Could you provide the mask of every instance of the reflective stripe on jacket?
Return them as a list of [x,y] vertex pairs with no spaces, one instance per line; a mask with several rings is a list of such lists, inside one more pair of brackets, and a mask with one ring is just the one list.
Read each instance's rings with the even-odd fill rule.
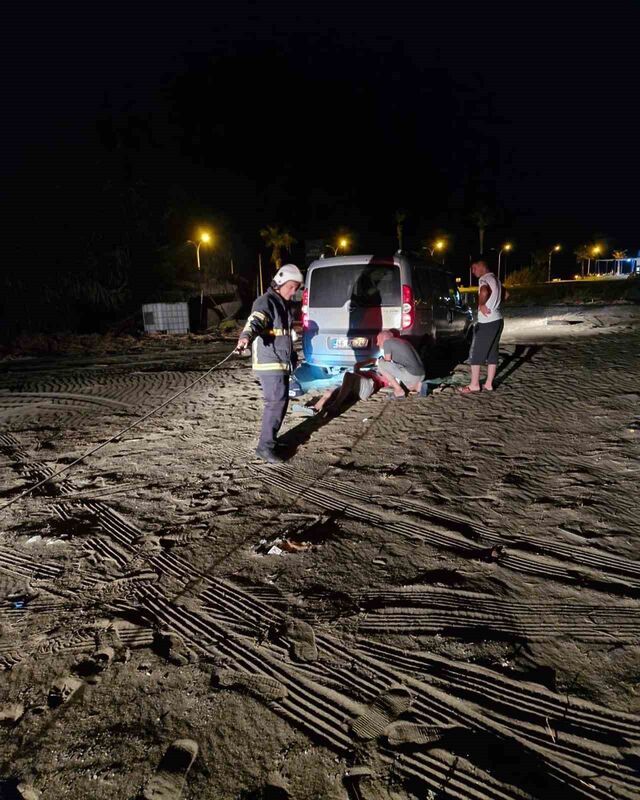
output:
[[292,352],[292,316],[289,304],[270,287],[265,293],[256,299],[241,335],[249,338],[252,344],[252,368],[258,372],[279,371],[290,371]]

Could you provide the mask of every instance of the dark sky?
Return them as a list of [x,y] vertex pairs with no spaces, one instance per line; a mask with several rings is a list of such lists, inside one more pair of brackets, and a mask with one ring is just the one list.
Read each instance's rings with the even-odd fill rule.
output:
[[589,3],[557,2],[338,3],[332,2],[140,3],[12,4],[6,8],[2,51],[4,144],[1,161],[5,225],[46,230],[46,220],[55,220],[56,230],[101,227],[92,199],[111,179],[140,186],[161,205],[181,206],[156,238],[179,238],[191,218],[222,215],[235,230],[255,236],[258,227],[272,221],[292,226],[299,237],[327,236],[341,225],[357,232],[363,245],[393,246],[392,212],[401,206],[408,210],[407,230],[412,237],[440,228],[454,233],[460,253],[475,245],[467,214],[484,204],[496,210],[498,219],[488,237],[493,246],[509,235],[529,250],[558,240],[570,247],[603,234],[613,247],[640,248],[638,216],[640,116],[640,3],[632,2]]

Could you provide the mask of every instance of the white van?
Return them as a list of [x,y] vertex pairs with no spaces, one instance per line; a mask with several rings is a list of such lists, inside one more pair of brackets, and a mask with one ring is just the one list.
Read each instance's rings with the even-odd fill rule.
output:
[[453,344],[463,342],[468,335],[472,321],[472,312],[463,304],[453,276],[440,264],[398,252],[394,257],[378,257],[370,255],[342,256],[314,261],[307,270],[302,305],[303,349],[307,362],[335,372],[352,367],[355,363],[380,355],[375,336],[383,329],[396,329],[403,338],[409,339],[423,357],[434,344]]

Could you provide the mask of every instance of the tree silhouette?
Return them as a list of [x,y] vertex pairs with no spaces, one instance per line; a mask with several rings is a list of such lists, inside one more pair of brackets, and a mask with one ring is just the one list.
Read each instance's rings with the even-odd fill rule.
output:
[[277,226],[270,225],[260,230],[260,234],[267,246],[272,248],[270,260],[275,266],[276,272],[282,265],[282,257],[281,255],[283,250],[289,252],[291,248],[296,242],[288,230],[282,230]]
[[495,220],[495,215],[486,207],[482,207],[473,212],[470,216],[471,219],[478,229],[479,237],[479,250],[480,254],[484,254],[484,241],[486,229],[492,225]]
[[627,250],[614,250],[612,254],[613,257],[616,261],[616,272],[619,273],[621,268],[619,263],[627,257]]
[[407,212],[401,209],[397,209],[394,215],[394,219],[396,224],[396,234],[398,242],[398,250],[401,251],[403,250],[403,240],[404,224],[407,217]]

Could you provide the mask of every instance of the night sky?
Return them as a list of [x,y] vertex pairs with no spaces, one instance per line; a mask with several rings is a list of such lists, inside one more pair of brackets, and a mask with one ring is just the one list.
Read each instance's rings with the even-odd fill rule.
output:
[[634,255],[640,245],[638,214],[640,130],[640,3],[623,3],[333,3],[239,3],[155,3],[11,4],[4,12],[2,202],[10,259],[60,268],[98,240],[117,241],[119,221],[108,192],[135,190],[145,208],[146,240],[151,248],[179,245],[199,222],[213,221],[228,233],[241,269],[252,270],[262,225],[276,223],[289,227],[298,240],[332,237],[341,227],[354,233],[359,251],[394,251],[394,210],[406,208],[408,245],[442,230],[451,236],[450,263],[462,274],[478,238],[468,215],[480,207],[491,208],[496,222],[487,232],[488,248],[513,239],[524,263],[531,251],[564,242],[564,271],[574,271],[574,246],[600,237]]

